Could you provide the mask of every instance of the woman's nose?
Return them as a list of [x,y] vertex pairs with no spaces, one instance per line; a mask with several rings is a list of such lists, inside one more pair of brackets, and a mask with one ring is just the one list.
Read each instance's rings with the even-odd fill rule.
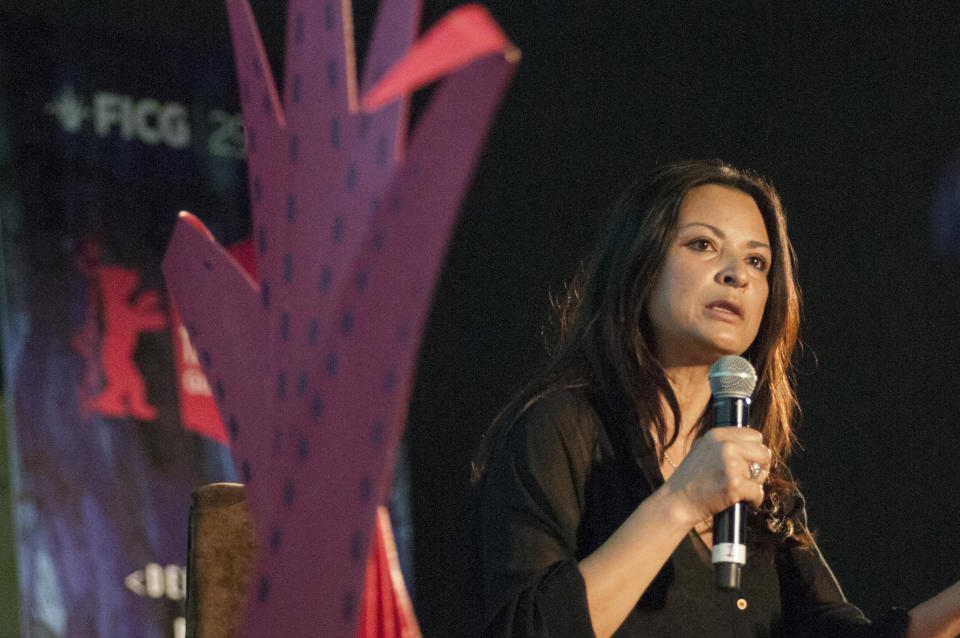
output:
[[748,278],[746,270],[746,265],[737,260],[731,260],[724,268],[717,273],[717,280],[724,285],[735,287],[741,287],[747,284]]

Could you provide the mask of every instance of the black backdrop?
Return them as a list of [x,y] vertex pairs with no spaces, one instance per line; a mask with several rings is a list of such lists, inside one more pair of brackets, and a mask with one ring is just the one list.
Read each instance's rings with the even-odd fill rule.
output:
[[[548,315],[548,291],[559,292],[586,250],[605,209],[628,179],[663,161],[692,157],[717,157],[762,171],[778,185],[789,211],[806,301],[800,391],[804,415],[793,465],[807,496],[820,544],[850,597],[872,615],[891,604],[912,605],[960,577],[960,547],[953,539],[960,520],[955,501],[960,489],[956,466],[960,445],[953,433],[960,408],[960,345],[953,332],[960,312],[960,265],[934,251],[933,202],[960,143],[960,23],[950,2],[933,2],[909,9],[850,2],[805,2],[798,6],[742,1],[711,4],[624,0],[588,3],[493,0],[485,3],[524,55],[491,136],[455,236],[424,344],[406,437],[411,466],[416,559],[416,609],[426,637],[467,635],[469,615],[466,504],[470,459],[492,415],[538,364],[543,349],[539,329]],[[2,2],[3,6],[148,37],[157,30],[228,48],[226,16],[219,0],[159,3],[97,0],[64,14],[59,2]],[[283,3],[254,2],[275,65],[281,64]],[[358,35],[367,32],[375,1],[354,2]],[[429,24],[457,3],[426,0],[424,23]]]

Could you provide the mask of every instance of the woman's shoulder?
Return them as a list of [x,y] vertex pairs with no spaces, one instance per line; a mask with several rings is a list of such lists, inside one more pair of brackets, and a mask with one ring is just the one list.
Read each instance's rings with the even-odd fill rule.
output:
[[510,428],[511,447],[519,446],[529,452],[549,456],[551,452],[585,460],[590,457],[602,432],[601,419],[591,400],[588,387],[584,385],[575,385],[547,389],[530,398],[519,410]]
[[563,387],[542,392],[532,397],[516,411],[498,435],[482,474],[482,502],[493,503],[519,498],[525,503],[536,503],[552,512],[552,516],[573,521],[582,509],[584,500],[583,490],[594,465],[602,429],[600,419],[585,390],[578,387]]
[[568,385],[549,388],[538,393],[526,401],[520,409],[517,419],[531,421],[543,420],[570,426],[584,420],[591,421],[600,421],[590,396],[589,386],[583,385]]

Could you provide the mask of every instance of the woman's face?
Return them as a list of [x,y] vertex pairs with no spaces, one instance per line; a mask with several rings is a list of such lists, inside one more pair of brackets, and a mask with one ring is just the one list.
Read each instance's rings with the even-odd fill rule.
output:
[[648,302],[648,312],[661,364],[665,366],[711,364],[722,355],[744,353],[756,337],[762,318],[768,294],[768,276],[772,255],[769,240],[760,210],[751,196],[739,190],[721,185],[707,184],[691,189],[683,201],[680,209],[676,236],[669,248],[662,268]]

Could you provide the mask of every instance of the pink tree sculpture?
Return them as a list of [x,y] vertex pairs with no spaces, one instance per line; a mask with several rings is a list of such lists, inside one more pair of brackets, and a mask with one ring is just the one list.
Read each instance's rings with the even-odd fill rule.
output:
[[[493,113],[519,55],[482,7],[469,4],[450,13],[412,46],[421,8],[415,0],[383,1],[358,91],[355,69],[350,3],[346,0],[290,0],[288,10],[284,98],[279,98],[247,0],[228,0],[246,135],[257,278],[253,281],[191,214],[182,212],[162,265],[169,287],[198,353],[226,427],[238,471],[245,482],[259,553],[243,626],[243,636],[352,636],[356,631],[366,558],[373,537],[375,510],[388,492],[395,454],[407,410],[419,343],[451,230]],[[406,140],[407,98],[415,89],[442,78],[410,139]]]

